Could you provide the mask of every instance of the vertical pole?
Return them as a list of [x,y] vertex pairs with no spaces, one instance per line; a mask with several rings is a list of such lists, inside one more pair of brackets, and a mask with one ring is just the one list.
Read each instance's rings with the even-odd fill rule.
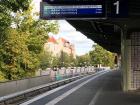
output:
[[127,78],[126,73],[127,72],[126,67],[126,62],[125,49],[125,44],[126,36],[127,32],[125,28],[123,28],[121,32],[121,63],[122,77],[122,86],[124,91],[128,90],[127,89],[127,80],[126,82]]
[[130,81],[131,83],[130,79],[131,80],[130,76],[131,70],[130,71],[131,58],[130,60],[131,56],[130,43],[131,43],[130,39],[126,38],[128,37],[127,28],[125,25],[122,30],[121,37],[121,70],[122,76],[121,74],[122,78],[122,87],[124,91],[126,91],[130,90]]

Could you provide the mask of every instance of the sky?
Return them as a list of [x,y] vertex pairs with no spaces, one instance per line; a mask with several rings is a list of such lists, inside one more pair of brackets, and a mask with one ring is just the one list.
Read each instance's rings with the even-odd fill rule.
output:
[[[76,55],[83,55],[87,53],[91,50],[92,50],[92,45],[95,43],[90,39],[89,39],[84,35],[80,32],[79,31],[75,31],[77,30],[69,24],[66,20],[58,20],[59,26],[59,33],[56,35],[51,34],[50,36],[54,36],[56,38],[62,37],[69,41],[73,44],[75,45]],[[39,11],[40,7],[39,8],[40,0],[33,0],[34,10],[35,11]]]

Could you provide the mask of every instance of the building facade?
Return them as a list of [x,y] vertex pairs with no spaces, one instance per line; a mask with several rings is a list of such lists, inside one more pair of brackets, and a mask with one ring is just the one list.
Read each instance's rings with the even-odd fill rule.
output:
[[69,55],[70,57],[70,55],[74,57],[72,58],[76,58],[75,47],[74,45],[67,40],[63,38],[56,39],[53,37],[51,37],[49,38],[47,43],[45,43],[44,47],[45,51],[49,51],[49,52],[53,54],[51,55],[57,56],[61,56],[62,51],[63,52]]

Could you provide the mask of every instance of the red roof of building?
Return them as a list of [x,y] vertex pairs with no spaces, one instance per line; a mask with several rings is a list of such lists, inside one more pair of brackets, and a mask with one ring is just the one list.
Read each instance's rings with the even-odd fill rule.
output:
[[64,44],[65,43],[68,42],[69,44],[69,41],[63,38],[60,38]]
[[52,36],[52,38],[51,36],[48,40],[48,42],[57,43],[56,39]]

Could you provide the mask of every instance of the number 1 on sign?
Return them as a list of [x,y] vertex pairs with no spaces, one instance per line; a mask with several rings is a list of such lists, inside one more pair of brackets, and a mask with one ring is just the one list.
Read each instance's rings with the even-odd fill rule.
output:
[[114,4],[115,7],[116,5],[116,14],[119,14],[119,8],[120,4],[119,1],[116,1]]

